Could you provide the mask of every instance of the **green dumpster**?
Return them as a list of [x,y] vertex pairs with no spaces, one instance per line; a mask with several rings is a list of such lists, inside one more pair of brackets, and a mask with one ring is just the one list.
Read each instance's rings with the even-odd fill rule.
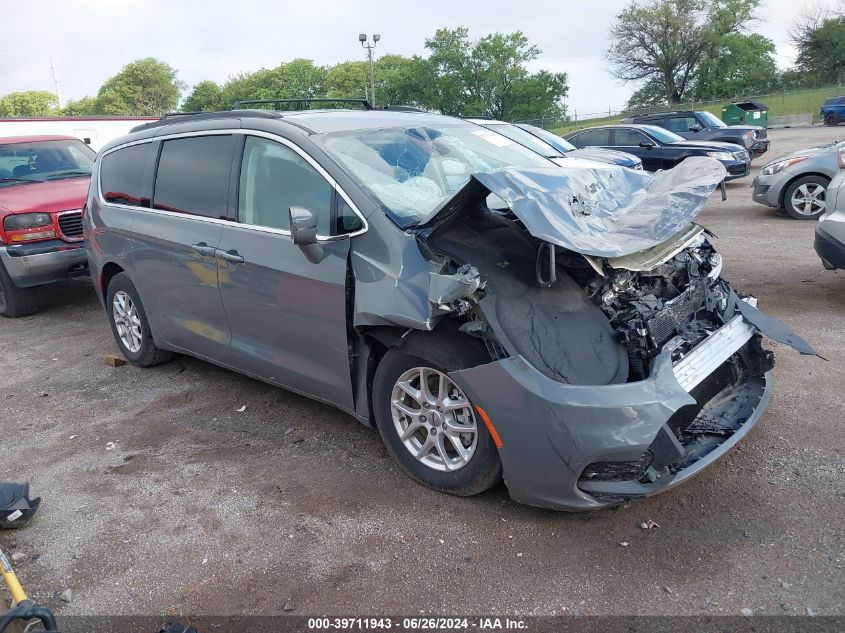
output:
[[751,125],[757,125],[765,128],[768,127],[768,106],[760,101],[753,100],[728,104],[722,108],[722,121],[729,125],[738,125],[742,124]]

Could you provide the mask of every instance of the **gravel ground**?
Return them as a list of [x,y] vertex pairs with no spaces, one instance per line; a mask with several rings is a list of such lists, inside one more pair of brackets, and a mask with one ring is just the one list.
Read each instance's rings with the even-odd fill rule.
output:
[[[503,486],[471,499],[454,498],[416,485],[390,460],[376,433],[334,409],[184,356],[154,369],[106,366],[103,358],[117,349],[90,284],[82,281],[43,290],[45,310],[28,318],[0,321],[0,479],[29,480],[44,502],[37,518],[26,529],[0,534],[2,548],[26,555],[16,566],[30,593],[62,616],[86,614],[277,614],[287,605],[296,614],[446,613],[589,614],[741,614],[843,614],[845,610],[845,435],[842,430],[845,375],[845,276],[824,270],[811,247],[815,222],[802,222],[750,202],[750,177],[729,184],[727,203],[715,196],[699,219],[719,236],[716,244],[726,261],[725,274],[737,287],[755,294],[765,309],[794,326],[828,360],[802,356],[776,343],[775,394],[761,422],[733,452],[685,485],[648,500],[613,510],[574,515],[537,510],[511,503]],[[832,129],[771,130],[772,156],[832,139]],[[74,593],[70,604],[56,598],[67,587]],[[650,519],[660,526],[646,531],[639,526]]]

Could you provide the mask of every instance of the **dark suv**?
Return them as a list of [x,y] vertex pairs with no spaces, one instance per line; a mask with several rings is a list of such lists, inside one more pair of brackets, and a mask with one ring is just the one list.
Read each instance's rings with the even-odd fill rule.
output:
[[698,140],[718,141],[732,143],[739,145],[747,150],[752,159],[760,156],[768,150],[770,145],[765,128],[759,126],[743,125],[728,126],[716,116],[707,111],[676,111],[643,115],[626,118],[621,122],[655,125],[673,132],[687,139]]
[[368,109],[282,112],[247,110],[169,117],[106,145],[97,157],[83,221],[91,272],[119,349],[132,364],[149,367],[184,352],[338,407],[365,424],[376,426],[393,457],[418,481],[451,494],[474,495],[504,479],[514,499],[548,508],[595,509],[651,495],[688,479],[734,446],[758,420],[770,398],[772,355],[761,347],[758,329],[784,339],[784,331],[720,277],[721,263],[703,228],[691,222],[727,173],[718,160],[693,156],[674,169],[652,174],[609,165],[562,168],[522,146],[470,122],[440,115]]
[[836,126],[841,122],[845,121],[845,96],[835,96],[825,100],[820,108],[820,118],[827,126]]

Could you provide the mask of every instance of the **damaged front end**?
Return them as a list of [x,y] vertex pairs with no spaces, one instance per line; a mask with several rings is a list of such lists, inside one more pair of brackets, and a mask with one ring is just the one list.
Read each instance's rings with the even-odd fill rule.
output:
[[[721,262],[704,229],[692,221],[724,175],[716,160],[689,160],[667,173],[630,175],[627,170],[573,170],[568,174],[511,171],[481,174],[416,232],[424,257],[438,266],[430,275],[429,302],[433,315],[460,320],[460,330],[485,342],[492,362],[450,374],[477,406],[483,407],[501,438],[500,454],[507,486],[515,500],[539,506],[566,509],[590,509],[650,495],[685,480],[725,453],[749,431],[768,404],[773,354],[762,348],[760,331],[805,353],[815,352],[787,327],[758,311],[754,298],[741,296],[720,276]],[[488,203],[491,192],[506,203],[505,209]]]

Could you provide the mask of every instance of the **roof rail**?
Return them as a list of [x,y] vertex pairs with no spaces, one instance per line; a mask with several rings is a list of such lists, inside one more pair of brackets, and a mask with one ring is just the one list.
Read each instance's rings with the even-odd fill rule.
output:
[[[159,120],[149,122],[133,127],[129,132],[134,132],[146,129],[155,128],[182,122],[186,120],[199,120],[212,119],[224,117],[232,117],[233,111],[227,110],[225,111],[172,112],[164,114]],[[278,118],[278,114],[274,112],[249,110],[238,112],[236,116],[255,118]]]
[[279,104],[302,103],[347,103],[360,105],[366,110],[371,110],[374,108],[367,99],[343,98],[287,98],[283,99],[244,100],[235,101],[232,106],[233,110],[240,109],[246,106],[271,104],[275,105]]

